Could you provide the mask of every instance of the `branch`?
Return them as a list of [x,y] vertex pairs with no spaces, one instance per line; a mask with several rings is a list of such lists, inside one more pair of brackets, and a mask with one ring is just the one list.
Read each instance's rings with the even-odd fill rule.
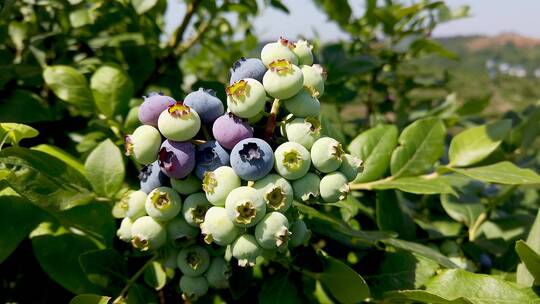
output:
[[212,15],[211,15],[208,21],[202,21],[198,28],[196,29],[195,34],[192,35],[189,39],[184,42],[179,44],[174,51],[174,54],[178,56],[182,54],[193,46],[203,35],[207,30],[209,27],[214,16]]
[[193,16],[197,9],[197,8],[201,2],[201,0],[194,0],[194,1],[187,4],[186,12],[182,21],[178,28],[175,31],[169,42],[169,46],[173,48],[176,48],[178,44],[182,41],[184,34]]
[[127,282],[126,284],[118,296],[112,303],[115,304],[123,303],[124,298],[129,289],[144,272],[145,269],[152,264],[152,263],[156,258],[155,254],[154,256],[147,261]]
[[265,139],[269,139],[273,136],[275,127],[276,127],[276,118],[279,111],[280,105],[281,104],[280,100],[276,98],[273,102],[272,106],[267,122],[264,135]]

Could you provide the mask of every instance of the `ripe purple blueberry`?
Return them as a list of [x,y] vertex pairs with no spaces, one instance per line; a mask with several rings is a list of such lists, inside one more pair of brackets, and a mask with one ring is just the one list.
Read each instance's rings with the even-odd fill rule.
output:
[[267,69],[261,60],[257,58],[247,58],[242,57],[234,63],[230,70],[231,74],[230,83],[231,84],[242,79],[249,78],[255,79],[261,82],[265,73]]
[[199,88],[199,90],[190,93],[186,96],[184,100],[184,104],[195,110],[200,117],[201,121],[205,123],[212,123],[220,116],[224,114],[224,108],[223,104],[220,99],[216,97],[215,91],[208,89]]
[[274,164],[274,157],[272,149],[268,143],[261,139],[255,138],[248,138],[237,143],[231,152],[231,166],[237,175],[242,179],[254,181],[262,178],[268,174],[271,171]]
[[163,143],[159,152],[159,165],[163,173],[172,178],[180,179],[185,177],[195,168],[195,147],[189,142],[180,142],[165,140]]
[[174,103],[175,101],[172,97],[166,96],[161,93],[150,93],[148,97],[144,97],[144,101],[139,109],[138,116],[141,123],[146,125],[150,125],[156,127],[158,126],[158,119],[161,113],[168,108],[168,106]]
[[143,167],[139,174],[140,186],[142,192],[149,193],[156,188],[163,186],[170,186],[170,180],[168,176],[167,176],[161,171],[160,166],[158,161],[156,161],[151,164]]
[[215,120],[212,130],[214,137],[223,148],[227,149],[231,149],[240,141],[246,138],[249,138],[253,136],[253,130],[251,126],[244,120],[238,117],[231,113],[227,113]]
[[195,174],[199,179],[203,179],[204,173],[208,171],[212,171],[222,166],[227,166],[230,164],[230,160],[228,152],[216,141],[210,140],[201,145],[197,146],[196,156],[196,160],[197,164],[195,170]]

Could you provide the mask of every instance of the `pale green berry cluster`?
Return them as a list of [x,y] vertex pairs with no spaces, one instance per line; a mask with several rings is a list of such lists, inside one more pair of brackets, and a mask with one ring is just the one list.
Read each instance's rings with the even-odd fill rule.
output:
[[[293,248],[307,244],[310,233],[301,213],[295,208],[295,203],[332,203],[345,199],[349,191],[348,183],[354,180],[362,167],[362,161],[346,153],[338,141],[322,134],[319,99],[324,94],[325,74],[320,65],[313,64],[312,46],[303,40],[292,43],[282,38],[276,42],[265,45],[261,52],[261,58],[241,59],[233,66],[230,86],[226,87],[228,112],[214,124],[213,133],[220,150],[207,149],[204,155],[198,155],[197,162],[203,162],[206,158],[215,160],[224,154],[226,160],[197,176],[189,175],[183,179],[171,178],[170,187],[160,186],[148,193],[138,191],[130,192],[115,211],[123,219],[117,233],[119,238],[139,250],[157,253],[164,267],[179,270],[182,275],[178,284],[185,299],[194,300],[206,294],[209,288],[227,288],[233,262],[242,267],[254,266],[258,261],[286,258]],[[201,120],[194,116],[209,114],[201,110],[182,120],[174,119],[166,111],[159,115],[158,128],[142,126],[130,136],[130,151],[140,163],[152,163],[156,158],[145,157],[157,153],[156,147],[161,141],[160,133],[176,141],[184,141],[195,136],[185,130],[199,130]],[[251,128],[250,124],[259,124],[266,115],[270,117],[263,128]],[[270,113],[263,112],[270,99],[274,99]],[[274,129],[278,126],[282,136],[276,139]],[[276,124],[276,117],[283,121]],[[264,134],[257,133],[262,129]]]

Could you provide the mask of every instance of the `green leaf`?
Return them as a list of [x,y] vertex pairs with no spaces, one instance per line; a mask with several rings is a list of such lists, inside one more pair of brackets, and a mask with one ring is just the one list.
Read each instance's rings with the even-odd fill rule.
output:
[[357,303],[361,302],[365,299],[370,297],[370,292],[369,287],[362,277],[356,272],[344,263],[339,260],[329,256],[327,256],[325,266],[323,272],[315,274],[315,278],[319,280],[323,285],[332,295],[335,298],[341,303]]
[[134,284],[129,290],[126,299],[126,304],[155,304],[159,303],[155,292],[150,289],[144,285],[140,284]]
[[[536,217],[526,241],[527,246],[528,246],[537,253],[540,252],[540,210],[538,210]],[[518,266],[516,275],[517,279],[517,283],[528,286],[532,286],[534,279],[533,275],[528,270],[522,262]]]
[[330,19],[336,21],[339,25],[344,26],[348,25],[351,17],[352,13],[351,7],[349,5],[347,0],[318,0],[314,1],[325,10],[327,14]]
[[376,215],[377,225],[380,230],[393,231],[397,233],[401,238],[410,239],[414,239],[415,235],[415,225],[410,215],[405,212],[404,211],[394,191],[377,191],[376,210]]
[[26,238],[29,233],[46,217],[46,214],[38,208],[20,196],[10,195],[5,195],[0,193],[0,264],[14,251],[22,240]]
[[45,153],[24,148],[13,147],[0,151],[0,168],[3,166],[12,173],[5,178],[9,185],[20,194],[34,204],[46,210],[54,212],[65,210],[88,203],[94,198],[94,194],[90,190],[90,186],[87,180],[77,171],[60,160]]
[[6,142],[11,144],[17,146],[22,139],[35,137],[40,134],[37,130],[29,126],[23,124],[13,123],[0,123],[0,150],[5,142]]
[[461,298],[457,298],[452,300],[448,300],[424,290],[401,290],[397,291],[391,291],[384,294],[385,303],[387,301],[391,303],[408,303],[412,301],[414,302],[434,304],[468,304],[473,303],[465,299]]
[[485,209],[478,197],[467,193],[462,193],[458,196],[452,195],[441,195],[441,204],[444,209],[449,216],[453,219],[464,224],[469,227],[474,224],[476,220],[480,215],[481,213],[485,212]]
[[78,258],[82,253],[93,250],[98,249],[92,240],[85,236],[68,232],[65,228],[56,226],[49,222],[43,222],[40,226],[33,231],[30,236],[35,257],[45,272],[55,281],[65,288],[72,292],[77,294],[99,292],[98,288],[89,281],[83,271],[79,264]]
[[87,277],[89,281],[102,288],[110,294],[118,294],[127,280],[127,268],[123,259],[118,252],[112,249],[104,249],[102,250],[98,250],[86,252],[79,256],[79,261],[80,265]]
[[141,15],[153,8],[157,3],[157,0],[131,0],[131,3],[135,10],[136,10],[137,14]]
[[444,146],[445,128],[441,119],[433,117],[434,118],[427,118],[416,121],[404,129],[399,138],[399,146],[393,151],[390,164],[391,172],[394,177],[419,175],[429,170],[433,165],[442,155],[444,151]]
[[93,239],[100,248],[105,247],[111,247],[116,236],[116,227],[115,220],[112,215],[110,204],[102,204],[95,202],[81,206],[78,206],[54,215],[64,227],[68,227],[80,230]]
[[423,176],[419,176],[415,177],[405,177],[394,179],[386,179],[379,181],[373,182],[370,187],[372,189],[382,190],[389,189],[398,189],[404,192],[419,194],[428,194],[451,193],[455,193],[451,186],[443,179],[439,177]]
[[354,156],[359,158],[364,161],[364,168],[363,172],[359,174],[355,180],[355,182],[367,182],[375,180],[383,176],[388,168],[393,150],[397,144],[398,130],[394,125],[379,125],[362,133],[352,140],[348,148],[349,152]]
[[15,121],[19,123],[30,123],[49,120],[52,119],[50,108],[45,104],[40,96],[25,90],[15,89],[11,94],[7,96],[6,100],[0,103],[0,121]]
[[454,269],[452,270],[446,270],[439,274],[426,284],[426,291],[446,299],[451,300],[462,297],[473,303],[507,303],[513,303],[517,304],[528,303],[540,303],[540,298],[529,289],[525,288],[520,288],[509,282],[499,278],[483,274],[476,274],[460,269]]
[[112,65],[105,65],[98,68],[91,78],[90,84],[96,106],[100,112],[110,118],[112,118],[117,111],[127,109],[129,102],[133,95],[134,91],[132,82],[127,73],[119,67]]
[[265,279],[261,289],[258,295],[258,299],[260,304],[290,304],[303,303],[299,296],[296,288],[294,282],[290,279],[288,275],[273,275],[270,277]]
[[121,151],[109,138],[99,144],[89,155],[85,163],[86,175],[96,193],[109,197],[113,197],[116,192],[121,188],[125,174],[125,170]]
[[449,153],[450,162],[448,166],[461,167],[469,166],[481,161],[491,154],[501,143],[511,129],[511,120],[502,120],[497,122],[468,129],[460,133],[453,138],[450,144]]
[[305,215],[304,219],[312,231],[319,234],[329,237],[346,245],[354,247],[359,245],[362,249],[367,244],[374,244],[378,241],[394,236],[395,234],[381,231],[365,231],[355,230],[351,228],[344,222],[329,215],[323,213],[309,206],[297,203],[294,203],[298,210]]
[[71,24],[73,28],[78,28],[93,23],[92,17],[90,11],[85,7],[81,8],[73,11],[69,13],[69,19]]
[[439,265],[433,261],[412,253],[400,251],[400,252],[386,252],[384,258],[376,274],[366,278],[374,294],[379,295],[387,291],[393,290],[414,289],[422,287],[430,278],[434,276],[439,268]]
[[152,287],[156,290],[162,289],[165,285],[167,281],[167,275],[163,266],[161,263],[154,261],[145,269],[144,274],[144,280],[148,285]]
[[540,184],[540,176],[530,169],[523,169],[518,167],[512,163],[507,161],[504,161],[493,164],[480,167],[468,168],[463,169],[461,168],[453,168],[449,167],[450,170],[457,172],[472,178],[486,182],[515,185],[530,184]]
[[69,66],[58,65],[56,66],[49,66],[43,70],[43,76],[44,80],[58,98],[76,107],[88,111],[93,109],[93,100],[92,93],[88,85],[86,78],[79,72],[75,69]]
[[413,42],[410,47],[411,51],[416,54],[429,54],[433,53],[449,59],[456,60],[460,58],[453,52],[449,50],[444,47],[438,42],[432,39],[418,39]]
[[73,298],[69,303],[70,304],[108,304],[111,299],[111,297],[103,296],[92,294],[81,294],[83,295],[78,295]]
[[387,245],[400,249],[414,253],[434,261],[439,264],[448,268],[456,268],[459,267],[446,257],[439,252],[434,250],[429,247],[417,243],[396,239],[386,239],[381,241]]
[[41,151],[57,158],[78,171],[84,175],[85,171],[84,165],[77,159],[67,152],[55,146],[45,144],[41,144],[30,149],[34,150]]
[[540,255],[530,247],[524,241],[520,240],[520,241],[516,242],[515,250],[525,265],[528,271],[533,277],[536,284],[540,284]]

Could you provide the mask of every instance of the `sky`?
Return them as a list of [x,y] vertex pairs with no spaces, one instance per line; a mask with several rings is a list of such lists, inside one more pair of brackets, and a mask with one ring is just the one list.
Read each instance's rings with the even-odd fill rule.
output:
[[[540,38],[540,0],[446,0],[447,4],[452,8],[456,8],[466,4],[470,6],[471,17],[465,19],[453,21],[439,26],[434,32],[435,36],[444,36],[478,34],[495,35],[504,32],[512,32],[531,37]],[[332,22],[328,21],[326,16],[313,4],[313,0],[282,0],[288,6],[291,13],[288,15],[272,8],[265,8],[261,14],[255,18],[254,23],[255,32],[259,35],[259,40],[273,40],[282,35],[286,36],[292,40],[302,36],[308,39],[319,37],[323,42],[339,40],[348,37]],[[185,7],[180,0],[169,0],[169,6],[166,13],[166,29],[168,33],[172,32],[178,25],[185,11]],[[348,0],[353,10],[353,14],[357,16],[361,14],[365,0]]]

